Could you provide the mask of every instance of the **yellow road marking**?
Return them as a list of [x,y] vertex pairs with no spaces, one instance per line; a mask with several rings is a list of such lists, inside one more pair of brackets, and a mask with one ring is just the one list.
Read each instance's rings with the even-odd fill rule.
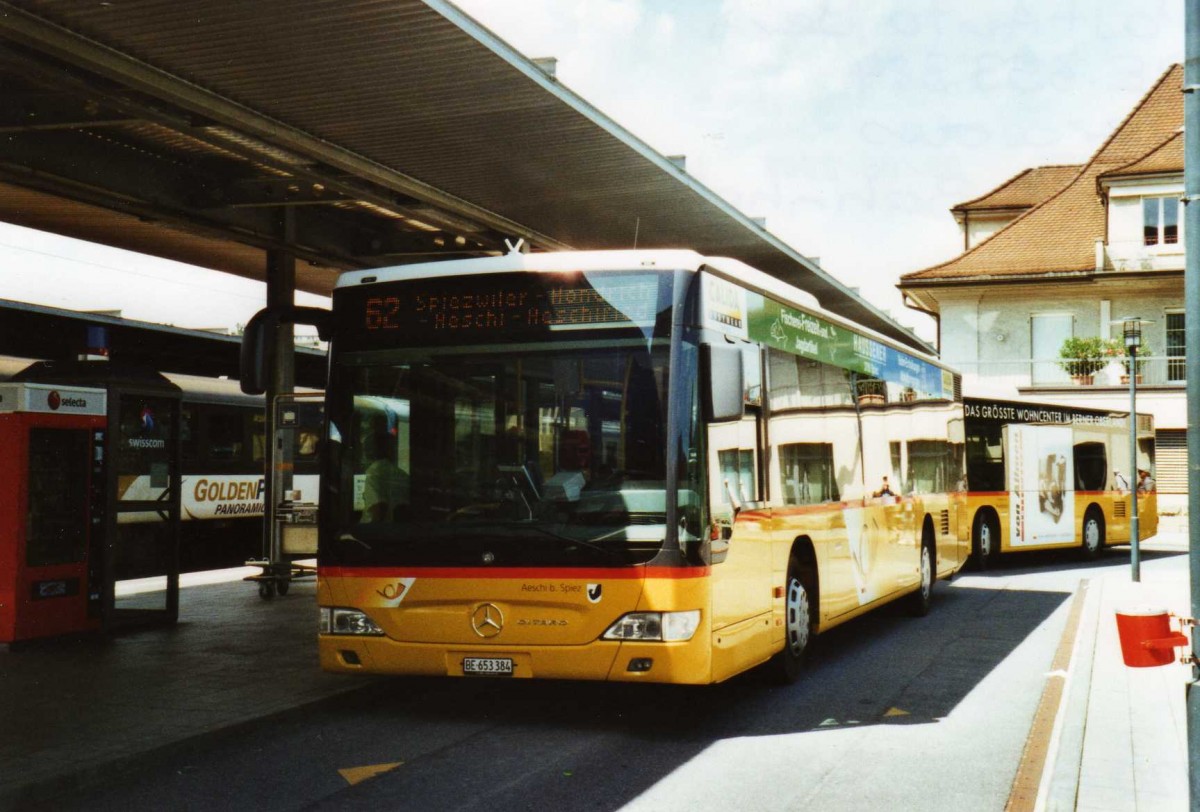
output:
[[903,710],[898,708],[893,707],[885,712],[884,717],[897,717],[910,715],[909,712]]
[[400,761],[388,763],[341,769],[338,770],[339,774],[352,786],[389,771],[401,765],[405,762]]
[[1031,812],[1037,808],[1037,798],[1044,773],[1049,763],[1049,750],[1055,723],[1064,700],[1065,675],[1070,665],[1081,620],[1086,596],[1091,581],[1083,579],[1073,596],[1067,621],[1044,686],[1005,809],[1009,812]]

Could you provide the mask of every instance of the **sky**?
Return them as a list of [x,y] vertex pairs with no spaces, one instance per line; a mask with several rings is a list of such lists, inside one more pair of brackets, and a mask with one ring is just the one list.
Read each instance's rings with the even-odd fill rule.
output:
[[[664,155],[686,154],[688,173],[750,217],[765,217],[768,229],[927,339],[936,332],[928,318],[905,308],[895,286],[900,275],[950,259],[961,251],[961,237],[948,209],[991,190],[1028,166],[1085,162],[1169,65],[1183,60],[1183,3],[1176,0],[766,0],[457,0],[457,5],[527,57],[556,56],[559,81]],[[258,283],[0,224],[0,298],[78,309],[123,310],[124,316],[190,327],[231,327],[244,322],[264,303],[263,287]]]

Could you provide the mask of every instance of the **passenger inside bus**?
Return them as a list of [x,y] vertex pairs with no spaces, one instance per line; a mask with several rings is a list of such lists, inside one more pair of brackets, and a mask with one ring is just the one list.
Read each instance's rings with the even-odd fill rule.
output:
[[1138,469],[1138,487],[1137,489],[1139,493],[1147,493],[1153,491],[1155,488],[1154,480],[1150,475],[1149,471],[1142,469]]
[[363,522],[394,521],[396,509],[409,503],[410,482],[408,474],[395,463],[395,442],[388,431],[386,416],[372,415],[369,419],[363,445],[369,462],[365,471],[363,491]]

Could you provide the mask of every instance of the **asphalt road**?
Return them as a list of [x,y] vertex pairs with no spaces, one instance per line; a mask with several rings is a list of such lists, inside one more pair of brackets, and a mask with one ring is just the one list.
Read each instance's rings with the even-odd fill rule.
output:
[[967,574],[935,587],[933,613],[919,620],[889,607],[821,636],[804,678],[782,689],[754,673],[708,688],[491,680],[385,679],[319,703],[189,740],[75,796],[57,799],[56,809],[318,809],[504,810],[903,809],[1003,810],[1075,587],[1102,568],[1127,566],[1120,551],[1088,567],[1061,556],[1027,558],[987,573]]

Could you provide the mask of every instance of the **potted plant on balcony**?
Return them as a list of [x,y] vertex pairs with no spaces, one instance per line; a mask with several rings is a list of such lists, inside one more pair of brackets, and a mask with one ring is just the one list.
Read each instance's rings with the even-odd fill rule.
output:
[[[1152,349],[1143,341],[1138,350],[1136,361],[1131,363],[1135,366],[1136,382],[1142,384],[1142,371],[1148,357],[1153,354]],[[1121,376],[1121,384],[1129,384],[1131,361],[1127,349],[1122,341],[1118,339],[1113,340],[1119,351],[1124,372]]]
[[869,377],[858,377],[856,383],[856,394],[860,405],[881,405],[886,402],[886,382],[880,379]]
[[1078,384],[1090,386],[1093,382],[1095,372],[1106,366],[1109,361],[1110,343],[1098,337],[1069,337],[1063,343],[1060,349],[1060,365],[1074,380]]

